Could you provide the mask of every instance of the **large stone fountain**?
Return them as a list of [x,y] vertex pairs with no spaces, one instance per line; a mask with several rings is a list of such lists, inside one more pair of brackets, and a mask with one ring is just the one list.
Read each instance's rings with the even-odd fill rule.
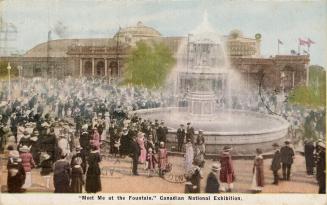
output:
[[[188,36],[187,40],[182,44],[177,56],[177,65],[173,73],[173,79],[169,83],[175,85],[176,96],[186,95],[187,105],[183,107],[172,107],[137,111],[143,118],[152,119],[161,119],[165,121],[169,129],[169,133],[167,137],[169,147],[177,145],[176,131],[180,123],[184,123],[191,122],[195,130],[204,130],[206,147],[206,153],[217,154],[222,150],[223,146],[228,145],[233,146],[233,155],[253,155],[256,148],[261,148],[265,151],[270,151],[274,142],[282,143],[288,129],[288,122],[279,116],[259,113],[241,110],[232,110],[229,105],[231,101],[230,97],[232,90],[231,75],[235,72],[230,69],[229,62],[225,52],[224,45],[221,41],[219,35],[212,28],[209,24],[205,15],[203,23]],[[218,99],[224,98],[224,106],[219,106]],[[237,82],[233,82],[233,86],[238,86]]]

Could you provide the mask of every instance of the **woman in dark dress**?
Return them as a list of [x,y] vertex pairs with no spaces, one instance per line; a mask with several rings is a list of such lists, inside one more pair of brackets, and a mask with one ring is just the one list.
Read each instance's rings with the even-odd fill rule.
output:
[[71,174],[70,166],[69,162],[65,159],[67,155],[68,154],[61,154],[61,159],[60,159],[54,163],[54,175],[53,177],[55,189],[55,193],[69,193],[70,184],[70,180]]
[[83,191],[84,180],[83,179],[83,170],[81,166],[82,162],[82,159],[79,157],[75,157],[72,163],[72,173],[71,188],[71,192],[74,193],[82,193]]
[[85,188],[87,193],[94,193],[98,192],[102,190],[101,183],[100,175],[101,173],[99,165],[99,163],[101,160],[99,152],[95,146],[92,146],[92,150],[89,155],[88,160],[89,167],[88,168],[86,176],[86,186]]
[[44,179],[45,183],[45,187],[48,189],[50,189],[50,182],[51,174],[53,170],[52,169],[53,161],[51,157],[48,153],[42,153],[41,156],[41,161],[40,165],[41,169],[40,173],[41,175]]
[[9,193],[18,193],[23,192],[23,191],[22,187],[25,181],[26,174],[21,162],[23,161],[19,158],[19,154],[18,151],[12,150],[9,153],[8,161],[7,166],[8,171],[7,184],[7,188]]

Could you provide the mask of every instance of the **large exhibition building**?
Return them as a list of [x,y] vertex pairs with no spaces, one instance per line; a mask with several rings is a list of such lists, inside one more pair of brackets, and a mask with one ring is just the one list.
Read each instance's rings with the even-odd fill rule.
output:
[[[9,57],[1,57],[0,60],[11,62],[11,66],[23,66],[22,76],[27,77],[33,77],[37,76],[61,78],[65,76],[79,77],[83,76],[92,77],[104,77],[108,79],[120,79],[124,70],[124,63],[129,55],[131,49],[135,46],[137,41],[156,42],[161,42],[168,46],[174,55],[177,53],[179,46],[181,42],[187,40],[188,36],[176,36],[178,37],[163,36],[156,29],[146,26],[140,21],[134,26],[119,29],[117,33],[111,38],[70,39],[51,40],[37,45],[28,51],[23,56]],[[260,51],[261,38],[261,34],[254,34],[253,38],[245,37],[239,30],[235,30],[223,37],[232,68],[237,70],[243,75],[245,86],[253,86],[257,84],[259,76],[264,74],[264,86],[276,89],[280,88],[282,83],[285,89],[288,90],[298,85],[304,85],[308,83],[308,79],[309,55],[298,55],[300,54],[270,56],[269,58],[263,58]]]

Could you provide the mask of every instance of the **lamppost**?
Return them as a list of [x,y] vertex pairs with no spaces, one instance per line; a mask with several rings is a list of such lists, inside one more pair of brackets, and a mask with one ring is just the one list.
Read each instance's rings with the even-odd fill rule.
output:
[[8,69],[8,100],[12,99],[11,98],[11,86],[10,71],[11,69],[10,62],[8,62],[7,71]]
[[19,72],[19,77],[20,83],[19,81],[20,85],[20,91],[22,88],[22,73],[23,67],[21,66],[17,66],[17,68]]

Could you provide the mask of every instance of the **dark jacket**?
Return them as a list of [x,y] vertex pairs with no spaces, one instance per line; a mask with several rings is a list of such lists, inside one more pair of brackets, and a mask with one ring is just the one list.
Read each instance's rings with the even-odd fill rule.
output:
[[207,182],[205,190],[205,193],[219,193],[219,189],[220,185],[216,174],[212,172],[210,172],[209,176],[208,174]]
[[306,143],[304,147],[304,151],[306,163],[307,168],[308,167],[314,167],[315,163],[314,165],[314,152],[315,148],[313,144],[314,143]]
[[141,150],[138,143],[137,142],[133,140],[131,143],[131,148],[130,152],[131,151],[130,153],[132,158],[138,157],[136,158],[138,158],[141,152]]
[[159,127],[157,130],[157,137],[159,142],[166,142],[166,133],[167,135],[166,130],[164,127]]
[[279,150],[277,150],[274,154],[271,164],[271,169],[272,171],[276,171],[280,169],[281,167],[281,155]]
[[317,170],[316,177],[318,181],[323,181],[323,183],[325,183],[326,171],[326,156],[325,149],[320,148],[319,150],[318,148],[316,163],[316,168]]
[[66,161],[62,159],[55,162],[54,167],[54,171],[53,169],[54,174],[53,179],[54,181],[55,193],[69,193],[70,184],[71,172],[70,166],[69,162]]
[[[8,192],[11,193],[17,193],[21,192],[21,189],[25,181],[26,174],[22,165],[20,162],[15,162],[9,158],[7,166],[8,171],[7,182]],[[15,169],[17,173],[12,175],[11,172]]]
[[184,142],[186,133],[185,134],[185,129],[183,129],[179,128],[177,131],[177,138],[179,142]]
[[41,167],[41,173],[40,171],[41,176],[45,176],[50,174],[53,170],[52,168],[53,166],[53,162],[51,158],[45,160],[43,160],[40,165]]
[[287,146],[283,146],[280,151],[281,155],[281,162],[284,164],[291,164],[293,163],[294,151],[291,147]]

